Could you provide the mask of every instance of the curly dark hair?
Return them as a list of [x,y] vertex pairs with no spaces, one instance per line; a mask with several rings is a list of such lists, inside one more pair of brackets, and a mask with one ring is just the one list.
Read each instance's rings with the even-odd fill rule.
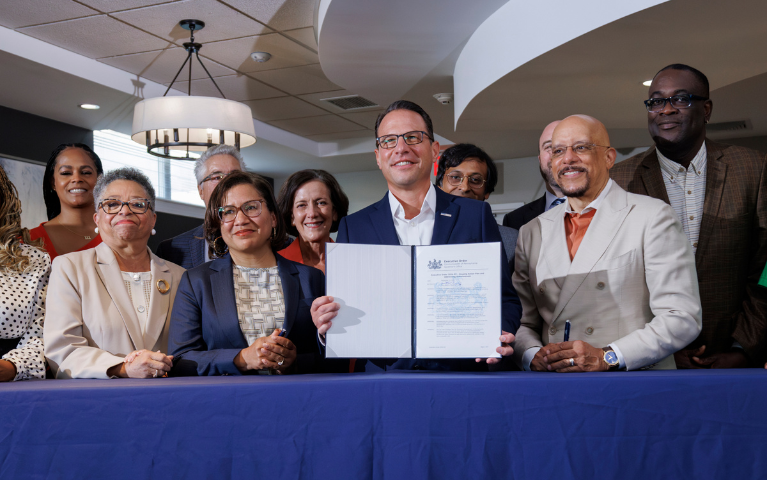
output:
[[53,186],[53,179],[58,157],[66,148],[78,148],[84,150],[93,161],[97,172],[99,176],[103,174],[103,168],[102,163],[99,157],[88,145],[80,143],[66,143],[58,146],[51,154],[48,160],[45,171],[43,181],[43,195],[46,206],[48,221],[59,215],[61,211],[61,205],[60,200]]
[[331,226],[331,232],[337,232],[340,220],[348,214],[349,202],[348,198],[333,175],[324,170],[318,169],[306,169],[294,173],[285,181],[280,190],[277,201],[278,206],[286,226],[287,233],[294,236],[298,236],[298,231],[292,223],[292,210],[297,190],[306,183],[316,180],[323,182],[328,188],[333,209],[337,217],[333,222]]
[[497,168],[489,155],[479,147],[472,144],[463,143],[452,146],[444,151],[439,159],[438,166],[438,170],[435,183],[438,187],[441,187],[447,169],[456,167],[469,158],[476,158],[487,165],[487,176],[484,193],[491,194],[494,190],[498,180],[498,173]]
[[212,193],[206,208],[204,224],[204,234],[209,246],[209,253],[211,258],[222,257],[227,253],[228,247],[224,242],[221,235],[221,223],[218,212],[219,207],[224,206],[223,201],[229,191],[236,186],[244,184],[251,185],[261,194],[265,201],[267,212],[275,214],[276,220],[275,232],[270,241],[271,247],[275,252],[283,248],[287,238],[284,219],[278,210],[272,187],[268,180],[264,177],[255,173],[238,171],[232,173],[221,180]]

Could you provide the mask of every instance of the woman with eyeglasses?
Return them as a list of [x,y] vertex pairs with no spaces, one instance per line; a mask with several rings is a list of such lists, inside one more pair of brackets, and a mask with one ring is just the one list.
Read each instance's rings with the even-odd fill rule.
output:
[[278,199],[278,204],[289,234],[297,237],[290,245],[277,253],[288,259],[317,268],[325,273],[325,244],[332,241],[329,233],[337,231],[340,220],[347,215],[349,202],[347,197],[334,177],[326,171],[317,169],[307,169],[292,174],[282,186]]
[[174,301],[184,269],[154,255],[146,245],[156,222],[154,189],[145,175],[134,168],[122,168],[103,174],[95,186],[96,212],[93,217],[104,242],[94,249],[61,255],[53,261],[47,300],[49,307],[44,326],[45,354],[57,378],[144,378],[161,377],[171,370],[172,356],[167,355],[169,321]]
[[59,145],[52,153],[47,163],[43,180],[43,194],[49,220],[30,230],[31,241],[41,240],[52,261],[58,255],[90,249],[101,243],[102,239],[95,231],[91,213],[94,207],[93,189],[99,177],[103,172],[101,160],[88,145],[77,143]]
[[286,259],[275,252],[284,245],[286,236],[284,220],[277,209],[271,185],[263,176],[247,172],[235,172],[222,179],[212,193],[206,209],[204,227],[205,235],[215,260],[187,271],[183,276],[171,319],[169,349],[174,357],[173,375],[218,375],[307,373],[319,371],[321,364],[315,328],[310,316],[310,306],[315,297],[324,295],[324,276],[321,271]]

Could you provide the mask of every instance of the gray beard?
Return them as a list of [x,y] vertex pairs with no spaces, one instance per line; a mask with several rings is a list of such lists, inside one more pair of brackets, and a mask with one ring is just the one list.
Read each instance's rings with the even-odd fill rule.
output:
[[587,181],[582,187],[575,189],[566,190],[564,187],[560,186],[559,187],[562,192],[566,197],[570,197],[577,198],[582,197],[587,192],[590,187],[590,178],[587,174]]

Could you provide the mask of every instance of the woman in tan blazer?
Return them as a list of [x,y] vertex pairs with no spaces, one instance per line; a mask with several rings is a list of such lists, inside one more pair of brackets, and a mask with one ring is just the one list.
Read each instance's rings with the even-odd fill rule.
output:
[[59,256],[53,262],[48,294],[49,309],[46,314],[44,326],[45,354],[57,378],[115,378],[120,377],[143,378],[163,376],[172,367],[172,356],[166,356],[169,321],[176,291],[184,269],[153,255],[147,245],[156,220],[154,209],[155,193],[147,177],[135,168],[121,168],[107,173],[100,178],[94,190],[96,209],[94,218],[103,242],[95,248]]

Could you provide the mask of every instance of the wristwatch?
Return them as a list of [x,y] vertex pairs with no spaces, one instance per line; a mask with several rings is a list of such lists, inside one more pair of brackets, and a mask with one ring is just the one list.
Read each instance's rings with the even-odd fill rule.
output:
[[608,365],[609,371],[613,371],[618,370],[619,366],[619,360],[616,354],[612,348],[608,346],[602,348],[604,352],[603,358],[604,362]]

